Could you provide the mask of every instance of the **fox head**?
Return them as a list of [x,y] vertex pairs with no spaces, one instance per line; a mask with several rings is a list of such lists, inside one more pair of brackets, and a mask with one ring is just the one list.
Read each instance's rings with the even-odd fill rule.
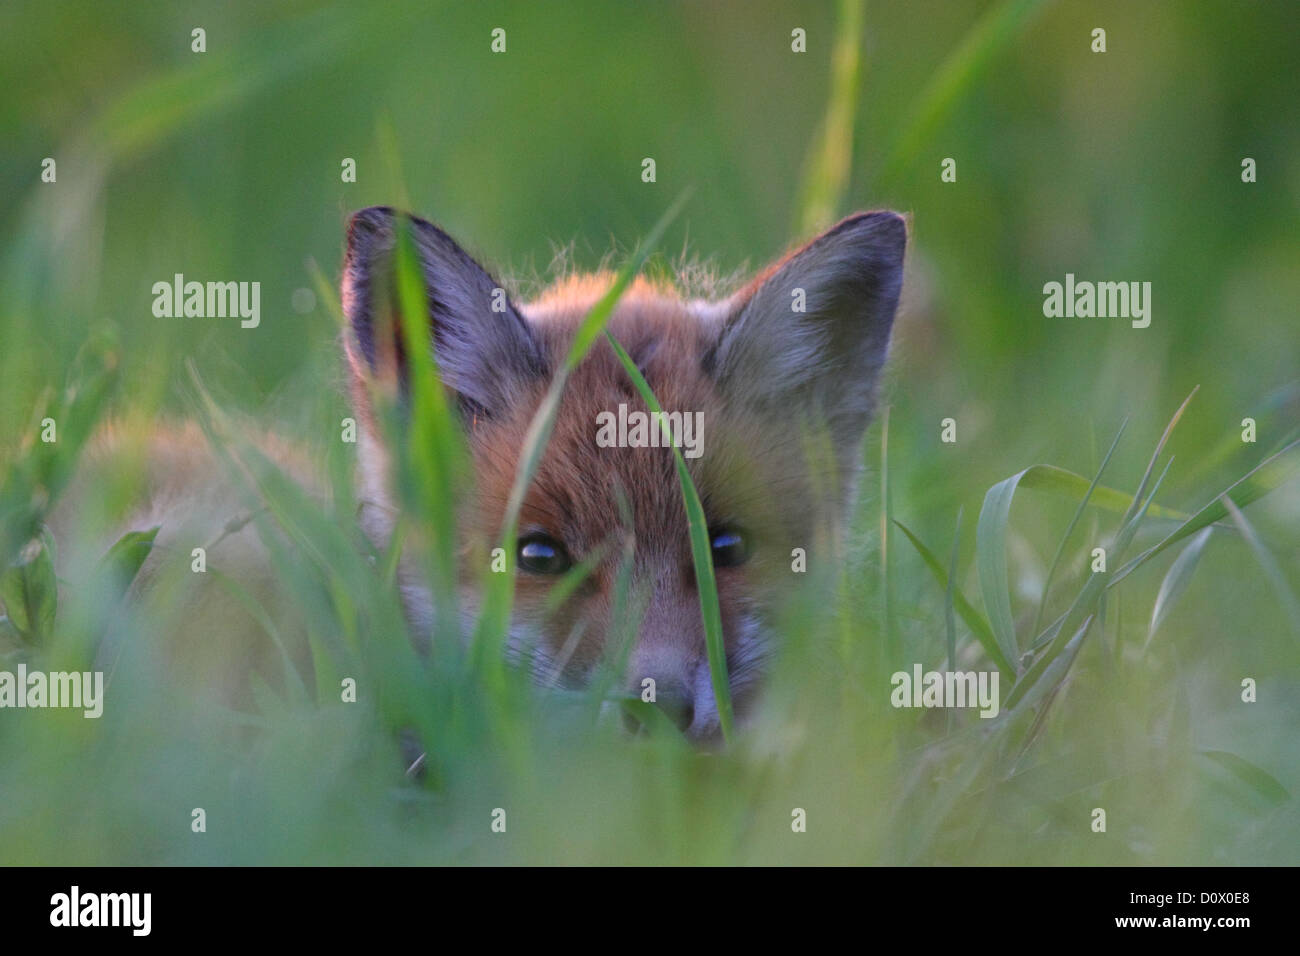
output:
[[[685,462],[705,510],[720,603],[732,700],[739,717],[750,711],[772,648],[772,619],[805,562],[826,558],[848,509],[900,291],[906,235],[904,220],[892,211],[855,214],[770,266],[724,301],[688,300],[670,288],[639,278],[620,297],[606,328],[636,363],[664,411],[696,426]],[[638,696],[652,678],[656,701],[694,738],[712,737],[718,724],[684,504],[672,449],[634,424],[647,409],[610,344],[600,338],[566,381],[552,433],[520,510],[509,653],[545,684],[580,687],[603,671]],[[531,303],[513,303],[496,280],[441,229],[413,217],[408,223],[427,291],[428,321],[440,375],[465,430],[473,474],[459,514],[462,615],[473,621],[490,549],[497,541],[528,428],[580,322],[615,280],[605,272],[563,279]],[[376,383],[402,394],[406,366],[393,313],[393,260],[400,215],[385,207],[355,213],[349,224],[342,287],[346,350],[358,420],[363,524],[377,545],[386,545],[397,518],[389,452],[376,425],[369,397]],[[437,610],[416,571],[399,571],[406,610],[417,633],[428,633]],[[561,575],[581,562],[590,571],[566,598],[548,601]],[[610,441],[614,416],[630,421],[625,442]]]

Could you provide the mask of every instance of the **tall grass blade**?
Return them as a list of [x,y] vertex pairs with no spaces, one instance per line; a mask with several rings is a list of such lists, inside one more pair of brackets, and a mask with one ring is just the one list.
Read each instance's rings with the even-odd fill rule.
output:
[[1110,460],[1127,426],[1127,418],[1121,425],[1118,431],[1080,502],[1056,550],[1045,577],[1038,609],[1030,634],[1037,634],[1050,592],[1051,586],[1065,549],[1079,521],[1087,507]]
[[[1013,708],[1044,676],[1072,638],[1065,638],[1075,624],[1085,616],[1093,617],[1109,583],[1111,572],[1093,572],[1070,609],[1049,628],[1049,633],[1055,628],[1055,636],[1051,643],[1034,661],[1017,682],[1006,699],[1005,707]],[[1143,505],[1122,527],[1116,537],[1111,549],[1115,558],[1123,554],[1136,534],[1151,503],[1167,475],[1172,463],[1172,458],[1166,465]]]
[[399,324],[406,358],[409,393],[409,415],[401,459],[409,472],[404,488],[409,511],[428,520],[432,535],[431,566],[438,635],[444,645],[459,640],[457,536],[457,504],[469,472],[464,434],[441,381],[429,321],[430,311],[423,269],[417,257],[409,219],[402,217],[397,232],[395,254]]
[[1300,602],[1293,591],[1276,559],[1237,506],[1225,495],[1221,500],[1254,553],[1258,562],[1276,591],[1286,612],[1295,635],[1300,638]]
[[1192,389],[1167,424],[1153,452],[1138,488],[1133,497],[1133,502],[1125,516],[1124,523],[1128,522],[1136,511],[1159,458],[1173,431],[1191,401],[1199,390],[1199,384]]
[[506,572],[489,576],[482,611],[475,632],[475,646],[498,658],[508,628],[513,602],[515,551],[519,513],[526,493],[549,440],[561,397],[569,376],[602,332],[619,300],[690,196],[688,191],[680,196],[664,214],[620,271],[609,289],[591,309],[579,327],[563,365],[556,373],[526,433],[514,481],[509,495],[500,533],[500,543],[506,558]]
[[[1140,497],[1106,486],[1097,484],[1072,471],[1054,465],[1040,464],[1027,469],[1020,480],[1019,487],[1047,492],[1070,498],[1086,496],[1091,507],[1114,513],[1129,514]],[[1151,503],[1148,510],[1148,517],[1168,521],[1185,521],[1189,516],[1180,511]]]
[[894,642],[895,630],[893,626],[891,594],[892,586],[890,571],[890,544],[889,523],[891,515],[889,476],[889,428],[890,408],[886,405],[882,416],[881,439],[880,486],[881,515],[880,524],[880,549],[881,635],[884,646],[892,652],[896,650]]
[[1300,468],[1300,439],[1297,439],[1264,460],[1218,495],[1157,544],[1137,556],[1120,568],[1112,577],[1110,586],[1114,586],[1139,567],[1177,542],[1226,517],[1229,513],[1222,500],[1227,496],[1240,509],[1267,494],[1289,480]]
[[695,576],[701,607],[711,679],[724,740],[731,741],[733,718],[719,600],[713,565],[709,528],[700,497],[687,468],[680,448],[673,443],[671,431],[658,400],[632,359],[607,330],[607,338],[645,403],[664,430],[668,445],[672,450],[688,522]]
[[1204,750],[1199,753],[1219,765],[1247,784],[1268,802],[1274,804],[1284,804],[1292,798],[1287,788],[1274,777],[1254,764],[1230,752],[1218,750]]
[[113,594],[119,598],[127,592],[152,550],[160,525],[147,530],[128,532],[116,541],[100,560],[100,569],[110,580]]
[[[1060,652],[1052,657],[1025,687],[1024,682],[1018,683],[1006,700],[1003,712],[1021,713],[1031,708],[1048,693],[1056,690],[1061,684],[1069,670],[1096,616],[1090,614],[1063,646]],[[1032,736],[1027,736],[1025,746],[1032,742]],[[1031,735],[1036,735],[1038,728],[1031,728]],[[1030,673],[1026,673],[1025,680],[1029,679]]]
[[995,56],[1012,42],[1034,11],[1043,4],[1043,0],[1007,0],[991,10],[967,33],[959,46],[948,58],[922,93],[911,113],[912,119],[900,132],[887,152],[878,180],[881,187],[887,189],[894,185],[898,177],[910,164],[957,103],[973,86]]
[[963,509],[959,507],[947,575],[947,585],[945,589],[945,627],[947,647],[948,669],[956,670],[956,639],[954,613],[954,593],[960,544]]
[[986,494],[977,523],[976,538],[976,552],[978,576],[986,613],[1001,651],[1008,660],[1014,659],[1020,654],[1011,610],[1006,551],[1006,533],[1011,505],[1017,486],[1027,472],[1023,471],[994,485]]
[[798,232],[807,236],[830,223],[842,208],[847,191],[852,158],[853,132],[859,83],[863,0],[839,0],[831,67],[831,87],[826,112],[809,152],[805,177],[800,193]]
[[1174,561],[1162,582],[1153,606],[1152,614],[1144,647],[1148,646],[1172,609],[1173,605],[1186,589],[1206,544],[1213,530],[1210,526],[1197,534]]
[[[980,613],[963,594],[959,587],[953,584],[952,589],[954,607],[984,649],[1005,677],[1015,677],[1016,670],[1011,661],[1004,653],[988,624]],[[894,524],[904,533],[930,569],[941,587],[947,591],[949,587],[949,577],[940,561],[928,547],[903,523],[895,519]]]

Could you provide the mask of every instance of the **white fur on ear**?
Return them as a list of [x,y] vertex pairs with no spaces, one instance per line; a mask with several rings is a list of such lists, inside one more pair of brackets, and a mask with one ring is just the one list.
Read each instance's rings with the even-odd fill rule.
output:
[[848,218],[777,263],[729,301],[730,311],[705,362],[729,400],[770,410],[787,409],[793,401],[810,407],[808,411],[825,416],[837,437],[849,441],[861,436],[872,414],[876,381],[886,356],[902,281],[907,226],[901,216],[892,212],[870,212]]
[[[488,416],[509,406],[522,382],[548,373],[544,355],[532,331],[496,280],[441,229],[417,217],[407,217],[425,281],[432,335],[442,380],[460,396],[462,404]],[[376,359],[386,343],[376,343],[376,334],[395,334],[397,325],[392,316],[377,315],[377,309],[392,309],[394,276],[393,259],[399,213],[387,207],[372,207],[356,213],[349,222],[342,288],[342,303],[350,328],[345,344],[356,375],[387,374]],[[406,372],[399,358],[397,376]]]

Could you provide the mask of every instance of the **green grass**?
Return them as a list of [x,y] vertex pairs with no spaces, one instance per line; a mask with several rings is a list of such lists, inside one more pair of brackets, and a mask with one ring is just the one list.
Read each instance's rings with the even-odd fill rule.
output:
[[[723,637],[720,605],[713,565],[709,526],[699,494],[689,473],[680,449],[672,441],[672,434],[666,418],[659,419],[674,455],[675,469],[688,522],[695,582],[698,591],[712,686],[714,691],[720,727],[725,742],[732,742],[734,719]],[[662,407],[635,363],[607,330],[606,337],[651,413],[662,413]]]
[[[1011,1],[967,11],[943,4],[918,17],[848,1],[793,10],[722,6],[721,24],[743,15],[785,56],[792,16],[809,27],[810,53],[775,65],[730,37],[683,54],[683,36],[715,36],[720,24],[689,4],[635,27],[594,6],[590,31],[532,10],[513,15],[507,59],[481,62],[489,14],[402,4],[381,21],[339,4],[276,22],[205,9],[215,52],[198,62],[173,43],[171,23],[135,22],[141,41],[92,29],[114,69],[88,105],[63,88],[0,119],[29,182],[30,155],[60,155],[60,189],[5,195],[7,284],[0,288],[0,667],[104,668],[109,686],[104,716],[0,711],[0,863],[1296,863],[1300,747],[1282,729],[1300,716],[1295,340],[1281,290],[1297,249],[1284,204],[1231,184],[1237,154],[1272,141],[1278,177],[1297,136],[1284,66],[1295,58],[1267,6],[1238,24],[1189,9],[1112,13],[1106,70],[1083,54],[1088,25],[1063,5]],[[641,239],[588,319],[528,434],[499,542],[511,562],[518,507],[546,444],[565,377],[600,340],[626,284],[680,244],[751,265],[785,246],[787,222],[822,223],[866,204],[911,211],[910,290],[880,417],[863,445],[869,474],[846,528],[844,556],[793,597],[762,711],[752,727],[731,726],[718,607],[700,501],[679,454],[676,461],[726,748],[700,753],[654,707],[620,697],[606,678],[585,691],[541,691],[502,660],[514,576],[482,570],[486,606],[466,632],[447,614],[428,654],[417,653],[394,586],[400,549],[419,555],[443,607],[458,601],[453,531],[467,473],[463,443],[439,382],[408,240],[398,246],[398,304],[417,402],[402,421],[389,395],[374,396],[398,454],[405,522],[394,546],[376,552],[359,528],[337,367],[335,272],[341,211],[399,199],[517,261],[539,256],[548,237]],[[166,551],[154,529],[105,536],[139,480],[128,460],[88,511],[80,538],[46,528],[96,426],[114,415],[138,438],[163,413],[200,420],[240,501],[230,525],[252,524],[272,555],[278,604],[215,562],[208,581],[233,601],[229,631],[253,630],[273,651],[240,708],[212,703],[197,671],[162,667],[154,649],[189,632],[190,551]],[[139,293],[174,264],[265,281],[264,338],[153,321]],[[1161,311],[1149,331],[1041,322],[1037,287],[1068,269],[1156,279]],[[1003,710],[997,718],[891,707],[892,673],[943,664],[1000,673]],[[324,493],[303,488],[250,442],[250,422],[303,438],[323,464]],[[1165,89],[1149,112],[1130,95],[1197,65],[1236,121]],[[1152,47],[1150,66],[1124,53],[1124,38],[1156,30],[1206,43]],[[146,602],[122,597],[149,552],[168,565]],[[638,596],[625,553],[614,592],[615,620],[635,621]],[[303,72],[337,56],[351,81],[310,90]],[[268,303],[311,285],[321,306],[304,319]],[[695,65],[645,88],[619,77],[651,74],[670,52]],[[424,744],[423,775],[406,774],[399,738],[412,730]],[[1095,240],[1096,254],[1044,225],[1044,214],[1069,221]],[[606,719],[610,703],[636,717],[645,732],[629,739]],[[338,156],[358,155],[360,188],[338,190]],[[658,402],[618,344],[607,336],[649,408]],[[938,183],[938,158],[960,157],[959,184]],[[731,117],[758,96],[770,116],[736,125]],[[660,184],[635,179],[642,155],[659,158]],[[1080,135],[1098,115],[1133,135]],[[585,561],[556,586],[555,604],[591,569]],[[1121,185],[1155,164],[1166,173],[1140,190]],[[960,443],[940,443],[938,421],[958,417]],[[1238,421],[1258,418],[1260,444],[1242,444]],[[1092,808],[1107,809],[1108,833],[1090,831]],[[1107,572],[1090,572],[1092,548],[1107,548]],[[1091,432],[1116,437],[1101,455],[1087,447]],[[190,831],[192,808],[207,810],[207,833]],[[1232,215],[1232,236],[1197,227]],[[791,832],[792,809],[808,811],[808,832]],[[44,417],[57,421],[58,442],[39,440]],[[490,832],[495,807],[508,813],[507,833]],[[1241,701],[1243,679],[1258,682],[1257,703]],[[55,13],[21,11],[33,31]],[[774,68],[790,92],[760,86]],[[57,55],[72,77],[77,44]],[[1141,223],[1151,249],[1126,241]],[[31,70],[31,53],[2,60]]]

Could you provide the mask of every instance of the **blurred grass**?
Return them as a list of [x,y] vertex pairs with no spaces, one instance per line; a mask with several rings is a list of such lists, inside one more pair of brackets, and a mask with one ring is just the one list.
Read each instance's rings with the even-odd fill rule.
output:
[[860,37],[863,25],[863,0],[838,0],[831,61],[831,86],[826,113],[818,135],[809,151],[801,198],[798,205],[799,217],[796,227],[799,235],[810,235],[830,225],[836,216],[843,214],[844,199],[847,192],[853,150],[852,146],[854,119],[860,82]]
[[[87,663],[113,650],[109,704],[98,722],[62,710],[0,716],[0,863],[582,862],[1297,863],[1299,761],[1300,653],[1292,632],[1300,550],[1296,439],[1297,150],[1295,41],[1288,4],[1079,7],[1028,2],[862,5],[739,3],[553,8],[398,3],[379,17],[347,4],[7,7],[0,81],[35,91],[0,108],[4,281],[0,305],[0,554],[4,661]],[[596,722],[587,696],[537,692],[495,657],[417,656],[393,592],[394,555],[368,555],[335,436],[345,409],[329,289],[345,213],[398,195],[521,276],[576,236],[572,259],[594,266],[611,236],[630,247],[686,186],[697,196],[656,245],[715,255],[722,270],[763,261],[791,242],[787,222],[820,223],[858,207],[890,205],[912,213],[909,277],[887,392],[888,448],[874,429],[864,451],[888,490],[865,482],[844,566],[828,570],[837,600],[793,607],[762,718],[721,755],[700,755],[632,702],[648,733],[630,742]],[[147,650],[190,627],[183,600],[189,558],[145,607],[117,600],[144,539],[88,540],[127,504],[132,468],[106,492],[86,542],[39,534],[96,423],[117,415],[137,434],[165,413],[200,417],[274,559],[289,611],[273,613],[249,590],[238,598],[282,653],[252,706],[236,712],[209,705],[191,675],[164,670]],[[995,721],[890,708],[890,673],[949,657],[949,609],[958,664],[1005,671],[1004,713]],[[252,335],[218,321],[153,319],[148,288],[179,270],[194,278],[262,280],[264,324]],[[1153,281],[1153,326],[1042,320],[1040,287],[1064,274]],[[452,520],[452,435],[436,416],[412,433],[409,502],[421,535]],[[247,416],[330,451],[327,509],[249,444],[239,423]],[[1008,474],[1037,491],[1004,508],[934,551]],[[413,728],[428,748],[423,781],[403,776],[397,732]],[[1114,512],[1109,575],[1088,575],[1088,554]],[[1102,463],[1088,458],[1086,434],[1110,433],[1130,424]],[[1165,416],[1197,384],[1197,401],[1164,444]],[[510,53],[493,59],[486,40],[493,25],[508,28]],[[1087,53],[1088,30],[1106,25],[1112,52]],[[291,292],[316,285],[316,309],[294,313]],[[890,523],[912,541],[881,562]],[[1241,156],[1260,159],[1261,182],[1239,182]],[[209,54],[189,53],[189,29],[208,28]],[[45,155],[59,158],[57,185],[37,181]],[[941,157],[959,158],[958,183],[939,182]],[[959,444],[940,443],[939,421],[958,418]],[[657,158],[660,182],[639,182],[641,157]],[[807,28],[809,53],[789,52],[791,27]],[[1089,831],[1092,807],[1107,808],[1110,833]],[[342,157],[358,159],[359,182],[338,181]],[[1239,441],[1245,416],[1259,420],[1259,445]],[[488,831],[492,808],[508,809],[507,835]],[[208,809],[209,832],[189,832],[192,807]],[[45,414],[58,420],[58,443],[38,441]],[[358,703],[338,700],[343,677],[358,679]],[[808,810],[808,833],[790,832],[791,808]],[[106,317],[118,328],[116,342],[88,334]],[[1242,679],[1259,682],[1259,702],[1241,703]]]

